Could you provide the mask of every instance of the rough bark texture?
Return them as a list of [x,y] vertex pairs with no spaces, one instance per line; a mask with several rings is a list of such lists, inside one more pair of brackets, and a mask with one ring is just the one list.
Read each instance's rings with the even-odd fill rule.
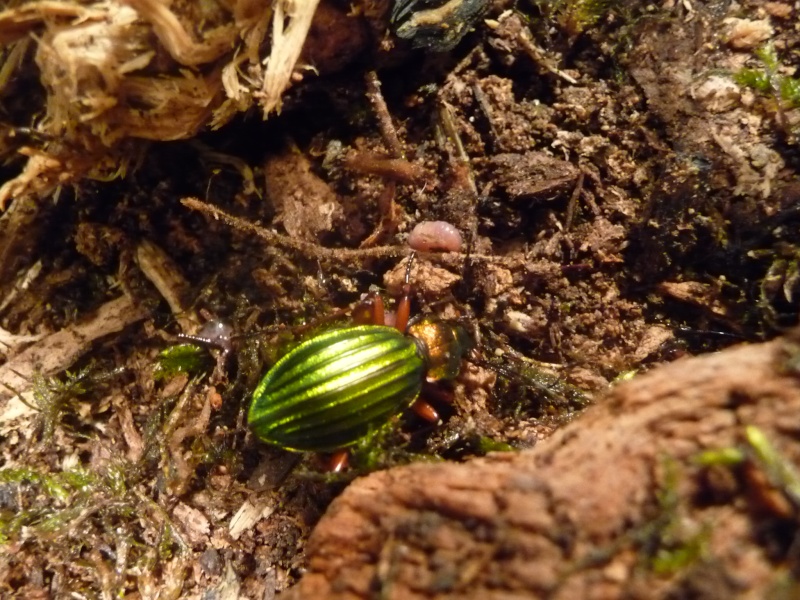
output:
[[[796,519],[756,502],[759,486],[737,469],[699,467],[693,462],[701,451],[741,446],[744,425],[759,427],[783,456],[796,464],[800,456],[800,380],[783,371],[788,350],[785,341],[737,348],[709,356],[679,361],[616,388],[578,420],[531,451],[496,455],[462,464],[421,464],[375,473],[354,483],[336,500],[313,534],[308,545],[308,572],[287,598],[461,598],[506,599],[515,598],[726,597],[765,598],[768,591],[783,590],[786,561],[777,538],[792,540],[796,533]],[[673,557],[672,568],[658,558]],[[682,552],[694,559],[677,559]]]

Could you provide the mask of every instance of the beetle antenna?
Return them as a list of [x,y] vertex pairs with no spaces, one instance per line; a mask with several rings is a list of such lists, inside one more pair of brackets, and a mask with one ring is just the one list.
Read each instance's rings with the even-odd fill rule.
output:
[[416,257],[416,252],[412,251],[409,256],[409,258],[407,263],[406,270],[404,278],[404,285],[409,285],[410,283],[411,268]]

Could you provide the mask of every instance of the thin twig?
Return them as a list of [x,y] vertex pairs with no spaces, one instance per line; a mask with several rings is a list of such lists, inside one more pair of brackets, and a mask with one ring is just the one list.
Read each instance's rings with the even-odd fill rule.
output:
[[529,30],[526,28],[521,31],[518,36],[518,40],[524,50],[533,61],[551,73],[559,77],[570,84],[575,85],[578,83],[576,79],[567,73],[553,65],[550,59],[545,55],[545,51],[538,47],[533,41]]
[[381,84],[375,71],[369,71],[366,75],[367,96],[370,101],[378,119],[378,126],[384,141],[393,158],[405,158],[403,148],[396,130],[394,126],[386,103],[380,89]]
[[212,205],[201,201],[195,198],[183,198],[182,203],[187,207],[207,214],[238,230],[255,235],[272,245],[281,247],[319,260],[326,259],[331,261],[346,262],[358,259],[404,257],[412,251],[406,246],[382,246],[361,249],[329,248],[274,232],[254,224],[244,219],[231,215]]
[[[329,248],[273,232],[241,218],[231,215],[212,205],[191,197],[182,199],[182,204],[191,209],[207,214],[233,228],[260,238],[273,246],[280,247],[319,260],[327,260],[335,262],[351,262],[374,258],[383,259],[387,258],[404,257],[411,253],[411,249],[405,245],[383,246],[356,249],[342,248]],[[419,256],[436,263],[456,267],[462,264],[468,255],[461,253],[433,253],[416,251]],[[491,264],[507,264],[509,259],[502,256],[471,254],[468,258]]]
[[395,233],[399,221],[397,213],[399,212],[395,202],[396,190],[397,184],[393,181],[387,181],[378,199],[379,211],[381,215],[380,221],[371,235],[361,242],[360,248],[366,248],[372,246],[382,238]]
[[492,108],[489,100],[479,83],[474,83],[472,88],[474,97],[480,110],[481,110],[488,125],[490,134],[490,140],[493,147],[496,147],[499,136],[495,127]]
[[426,170],[422,167],[405,159],[399,158],[386,158],[370,152],[350,151],[343,160],[343,165],[346,169],[362,174],[373,175],[399,182],[404,184],[417,185],[425,183],[430,177]]
[[584,182],[584,174],[582,170],[578,177],[578,179],[574,188],[569,202],[567,207],[564,227],[565,231],[569,231],[572,225],[578,202],[580,198]]
[[466,177],[466,182],[476,199],[478,192],[470,162],[469,157],[465,149],[458,131],[452,106],[441,99],[438,113],[439,121],[446,136],[452,147],[447,148],[448,153],[452,162],[462,167],[461,171]]

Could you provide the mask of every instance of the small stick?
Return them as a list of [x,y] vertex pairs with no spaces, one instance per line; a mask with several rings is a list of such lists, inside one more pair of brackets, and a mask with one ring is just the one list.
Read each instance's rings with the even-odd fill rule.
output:
[[[343,248],[329,248],[273,232],[243,219],[229,214],[213,205],[203,202],[196,198],[189,197],[181,200],[182,204],[191,209],[207,214],[233,228],[256,236],[266,241],[272,246],[280,247],[321,260],[325,259],[336,262],[351,262],[359,260],[374,258],[380,259],[404,257],[412,253],[411,249],[404,245],[388,246],[355,249]],[[420,255],[433,262],[450,266],[460,266],[466,255],[462,253],[451,252],[447,253],[438,253],[416,252]],[[508,257],[478,254],[470,254],[472,259],[492,264],[508,264]]]
[[358,173],[378,176],[405,184],[420,184],[425,182],[429,177],[428,173],[420,166],[401,158],[386,158],[370,152],[351,152],[343,159],[343,166],[347,169]]
[[517,38],[523,49],[533,61],[551,73],[559,77],[565,81],[573,85],[578,84],[577,80],[567,73],[555,67],[545,55],[545,51],[535,45],[532,40],[530,30],[526,28],[519,33]]
[[387,182],[380,195],[378,201],[379,210],[381,218],[373,233],[361,242],[360,248],[366,248],[372,246],[376,243],[383,237],[394,233],[399,222],[397,204],[395,203],[396,185],[394,181]]
[[466,177],[466,182],[473,194],[477,197],[478,193],[470,163],[469,157],[462,143],[454,117],[452,106],[446,102],[442,100],[439,107],[439,121],[447,139],[452,146],[447,148],[451,161],[462,167],[459,174]]
[[379,246],[371,248],[356,249],[338,248],[329,248],[277,233],[261,227],[241,218],[233,216],[210,204],[203,202],[196,198],[185,198],[181,201],[184,206],[207,214],[238,230],[252,234],[266,241],[271,245],[280,247],[320,259],[325,259],[342,262],[351,261],[355,259],[404,257],[412,251],[407,246]]
[[570,199],[567,208],[564,226],[565,231],[569,231],[572,225],[578,202],[583,189],[584,179],[584,173],[581,171]]
[[396,130],[394,126],[384,98],[380,90],[381,84],[375,71],[368,71],[366,75],[367,96],[370,101],[378,119],[378,126],[385,143],[389,151],[393,158],[405,158],[404,152]]
[[497,131],[494,124],[493,113],[491,105],[485,93],[479,84],[477,82],[473,84],[473,95],[488,125],[492,146],[495,147],[499,138]]

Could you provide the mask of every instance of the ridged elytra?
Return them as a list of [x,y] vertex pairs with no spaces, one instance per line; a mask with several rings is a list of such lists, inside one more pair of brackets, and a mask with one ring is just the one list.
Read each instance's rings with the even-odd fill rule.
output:
[[376,325],[364,325],[332,330],[317,336],[301,344],[280,360],[266,374],[254,392],[248,415],[249,426],[262,441],[290,450],[320,452],[332,451],[352,445],[410,406],[418,396],[428,367],[425,351],[415,339],[391,327]]

